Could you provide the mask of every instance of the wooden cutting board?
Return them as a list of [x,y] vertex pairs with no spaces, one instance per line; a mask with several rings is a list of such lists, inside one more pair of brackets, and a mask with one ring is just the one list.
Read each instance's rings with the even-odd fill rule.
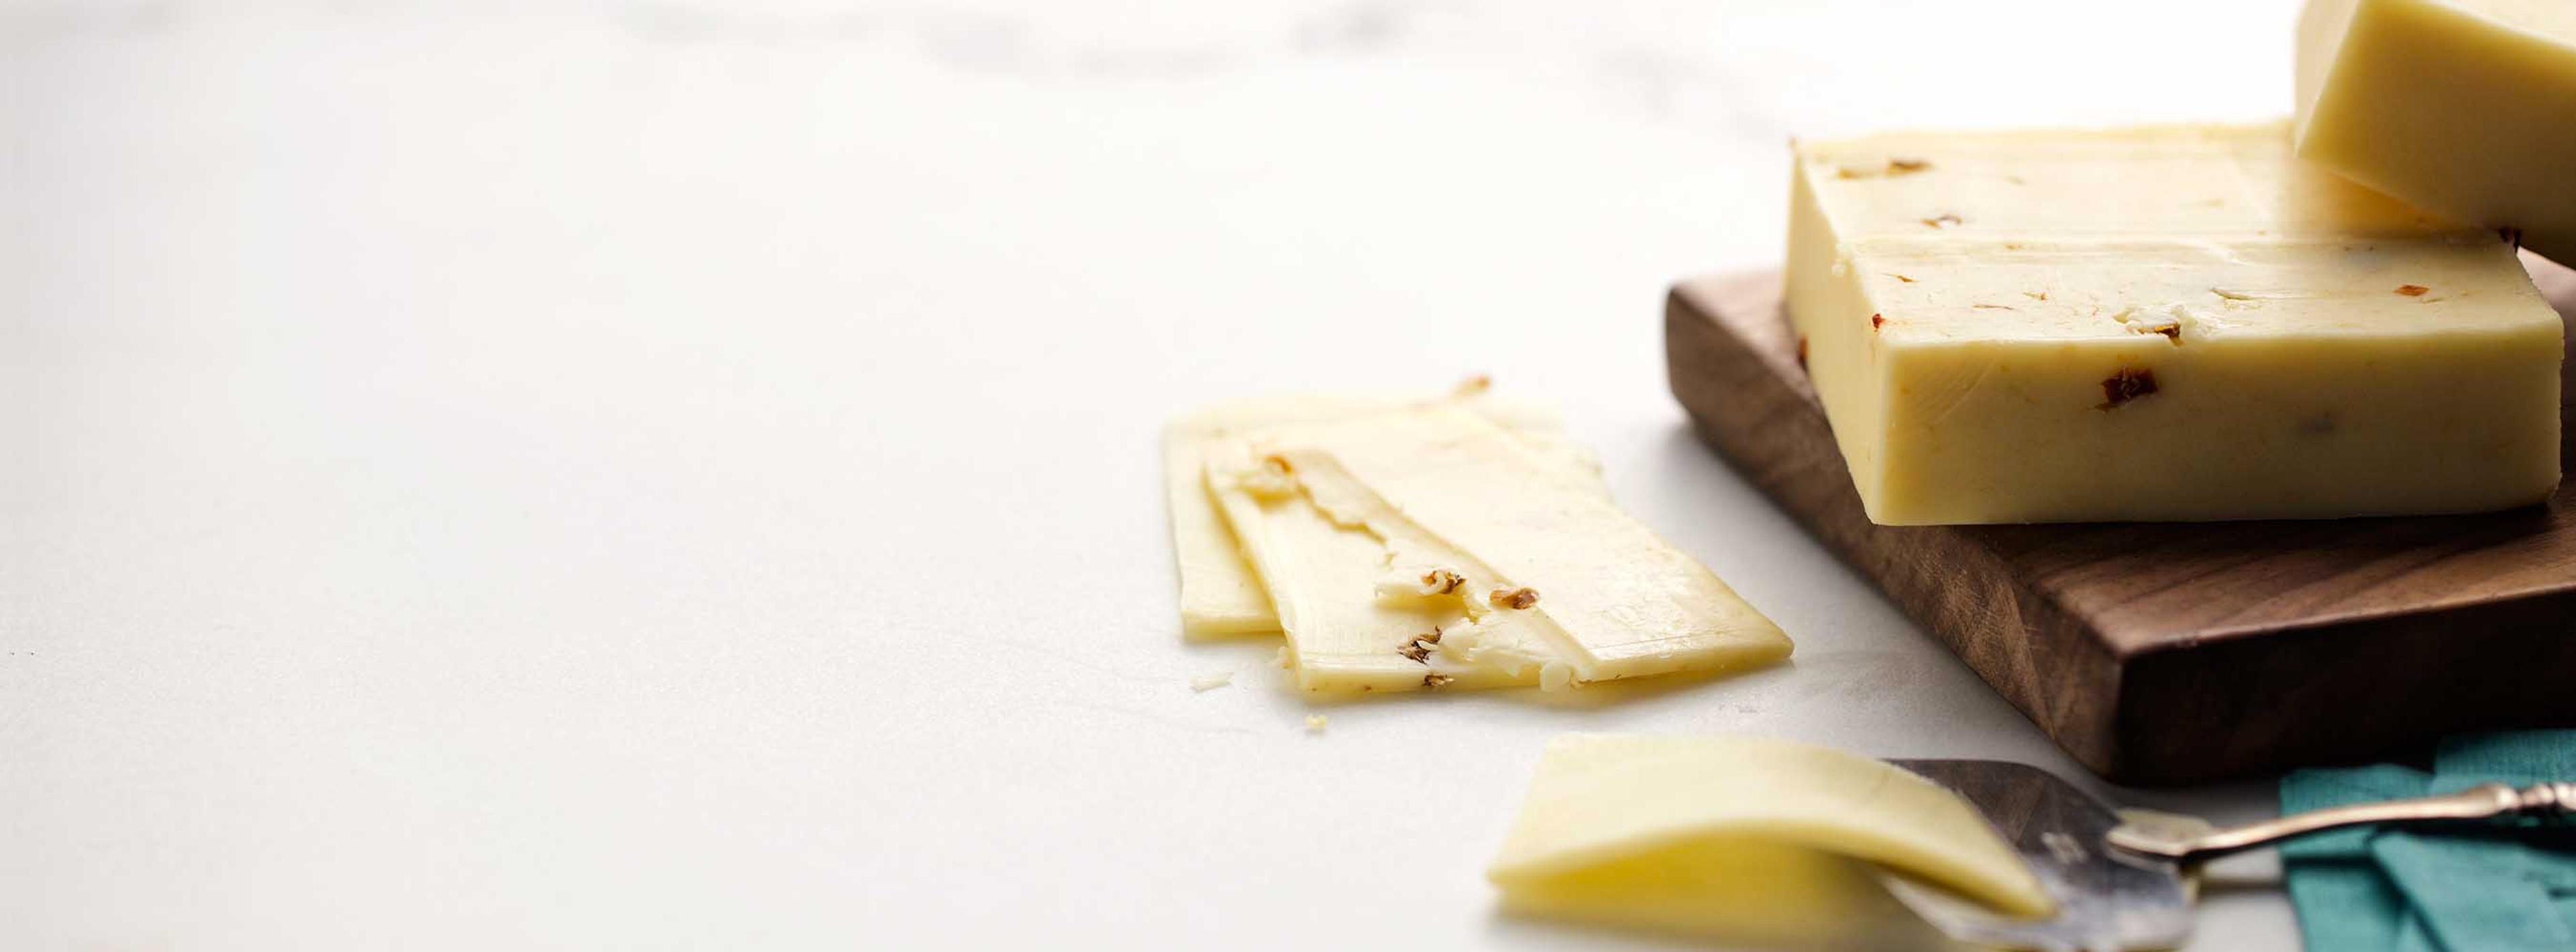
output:
[[[2222,523],[1884,527],[1866,519],[1781,311],[1777,273],[1688,280],[1672,289],[1665,315],[1670,386],[1707,442],[2084,764],[2116,782],[2170,784],[2395,754],[2444,733],[2487,727],[2576,725],[2576,513],[2566,484],[2546,506],[2481,516]],[[2576,314],[2576,273],[2531,258],[2535,277],[2563,315]]]

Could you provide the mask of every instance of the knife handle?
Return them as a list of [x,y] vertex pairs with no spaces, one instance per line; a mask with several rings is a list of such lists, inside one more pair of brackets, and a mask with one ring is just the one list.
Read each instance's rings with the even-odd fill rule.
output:
[[2518,789],[2499,783],[2486,783],[2451,793],[2423,797],[2335,806],[2226,829],[2206,831],[2144,819],[2125,822],[2107,833],[2107,842],[2124,850],[2172,860],[2197,860],[2228,854],[2316,832],[2368,824],[2487,820],[2502,817],[2576,817],[2576,782],[2550,782]]

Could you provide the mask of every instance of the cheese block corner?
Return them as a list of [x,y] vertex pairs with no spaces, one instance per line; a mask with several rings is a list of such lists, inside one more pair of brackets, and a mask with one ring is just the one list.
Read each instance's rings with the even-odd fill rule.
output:
[[2576,189],[2567,188],[2568,170],[2576,167],[2576,4],[2561,0],[2310,0],[2301,17],[2297,48],[2297,153],[2374,188],[2470,224],[2513,232],[2528,247],[2562,262],[2576,261]]

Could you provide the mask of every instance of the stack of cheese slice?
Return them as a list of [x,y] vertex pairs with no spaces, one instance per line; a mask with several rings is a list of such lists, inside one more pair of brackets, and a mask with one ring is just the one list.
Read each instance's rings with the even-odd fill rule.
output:
[[1309,691],[1340,692],[1537,685],[1555,690],[1577,683],[1669,673],[1749,668],[1786,658],[1791,645],[1781,631],[1707,570],[1611,505],[1589,455],[1562,439],[1551,413],[1494,401],[1475,385],[1450,398],[1415,401],[1303,398],[1230,405],[1185,417],[1166,430],[1165,453],[1185,632],[1197,637],[1283,632],[1298,684]]

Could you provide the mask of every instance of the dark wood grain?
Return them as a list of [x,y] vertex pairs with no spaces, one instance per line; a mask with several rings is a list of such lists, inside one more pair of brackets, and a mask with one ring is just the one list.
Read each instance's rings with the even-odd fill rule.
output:
[[[2546,506],[2478,516],[2181,524],[1883,527],[1867,521],[1780,311],[1776,273],[1691,280],[1673,288],[1665,316],[1670,386],[1708,443],[2088,767],[2117,782],[2171,784],[2398,753],[2440,734],[2486,727],[2576,725],[2576,518],[2566,484]],[[2564,315],[2576,313],[2576,274],[2533,258],[2534,276]]]

